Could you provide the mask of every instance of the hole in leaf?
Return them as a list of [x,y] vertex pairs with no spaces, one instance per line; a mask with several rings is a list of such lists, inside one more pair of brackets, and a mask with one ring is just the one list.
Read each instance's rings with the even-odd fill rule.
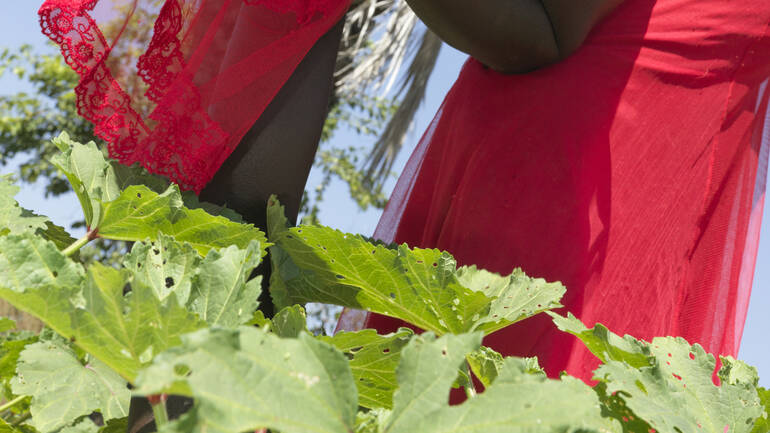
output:
[[695,354],[691,352],[690,354],[689,352],[689,356],[691,360],[694,360],[695,358]]
[[58,273],[57,271],[53,271],[52,274],[54,278],[58,277]]
[[387,348],[383,350],[382,353],[385,354],[389,353],[391,351],[389,350],[391,349]]
[[137,198],[141,198],[141,193],[137,193]]
[[153,252],[155,255],[159,255],[160,254],[160,250],[156,248],[155,249],[154,247]]
[[392,292],[391,291],[390,296],[392,299],[396,299],[396,294]]
[[173,278],[171,277],[166,277],[165,282],[165,287],[168,288],[172,287],[175,283]]
[[682,379],[682,377],[674,373],[672,373],[673,377],[677,378],[676,379],[681,381]]
[[339,274],[337,274],[336,277],[338,279],[344,279],[344,276],[343,276]]
[[437,267],[438,265],[435,261],[432,265],[433,267]]
[[442,356],[446,356],[447,354],[446,350],[444,350],[446,349],[442,350]]

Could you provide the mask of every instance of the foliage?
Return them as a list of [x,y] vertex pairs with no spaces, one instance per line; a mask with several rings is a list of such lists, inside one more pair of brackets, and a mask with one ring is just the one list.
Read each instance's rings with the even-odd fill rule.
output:
[[[0,189],[0,211],[5,225],[0,228],[0,297],[42,319],[49,328],[38,334],[12,331],[13,323],[0,319],[0,384],[8,402],[0,407],[0,432],[125,432],[129,395],[150,397],[160,432],[239,432],[266,429],[283,432],[432,433],[465,432],[725,433],[767,433],[768,391],[758,388],[756,370],[739,361],[723,356],[715,384],[716,358],[679,338],[661,337],[647,343],[628,336],[621,338],[600,325],[588,330],[576,317],[553,314],[565,289],[559,284],[528,277],[520,269],[505,277],[473,267],[458,267],[448,252],[375,244],[363,238],[318,226],[288,227],[275,198],[269,208],[270,244],[257,228],[215,214],[228,212],[188,199],[189,208],[174,186],[159,185],[141,175],[125,176],[124,169],[98,157],[96,147],[62,140],[62,156],[55,158],[77,191],[91,229],[85,237],[62,246],[47,236],[47,220],[20,208],[14,199],[15,189],[6,181]],[[573,377],[548,378],[534,359],[506,357],[481,344],[484,335],[547,310],[558,327],[577,336],[603,363],[594,373],[599,385],[592,387]],[[387,314],[428,331],[420,334],[406,327],[385,336],[370,330],[315,336],[308,332],[304,303],[321,301]],[[98,237],[126,238],[136,242],[116,268],[97,263],[85,266],[77,259],[77,250]],[[260,280],[251,276],[269,246],[274,264],[270,290],[282,309],[271,321],[257,311]],[[166,394],[193,397],[192,409],[174,421],[165,421]],[[468,397],[462,404],[449,405],[450,391],[459,385]],[[485,388],[475,390],[474,374]]]

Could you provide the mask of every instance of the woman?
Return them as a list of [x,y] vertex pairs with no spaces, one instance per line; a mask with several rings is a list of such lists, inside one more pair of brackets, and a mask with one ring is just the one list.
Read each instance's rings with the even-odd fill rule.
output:
[[[663,335],[679,335],[713,353],[737,355],[747,309],[757,249],[770,133],[770,121],[766,121],[770,67],[770,7],[765,0],[596,0],[576,2],[570,0],[494,1],[476,3],[471,7],[461,0],[408,0],[426,24],[449,43],[472,55],[407,165],[375,234],[380,239],[448,250],[463,264],[473,264],[504,274],[519,266],[531,275],[564,282],[568,290],[563,305],[589,325],[598,322],[621,334],[627,333],[646,340]],[[506,355],[537,356],[551,377],[563,371],[588,380],[599,362],[571,336],[558,331],[544,314],[488,336],[486,344]],[[393,319],[371,315],[364,325],[386,332],[400,325]],[[345,312],[340,328],[356,322],[355,314]]]
[[[140,163],[151,172],[167,176],[183,188],[200,193],[204,200],[225,205],[241,213],[246,220],[264,228],[266,203],[269,194],[279,194],[290,219],[296,219],[304,187],[319,140],[332,89],[332,77],[342,29],[340,22],[351,0],[46,0],[39,12],[43,32],[60,46],[67,62],[82,77],[76,90],[79,113],[95,124],[95,133],[108,143],[111,156],[126,164]],[[145,399],[132,399],[129,432],[154,431],[152,412]],[[174,398],[169,401],[170,416],[176,417],[189,407],[190,400]]]

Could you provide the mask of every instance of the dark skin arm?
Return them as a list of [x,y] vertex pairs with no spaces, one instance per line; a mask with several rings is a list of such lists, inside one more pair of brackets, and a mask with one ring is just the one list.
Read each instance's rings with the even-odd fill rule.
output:
[[466,0],[407,0],[409,5],[428,27],[449,44],[461,51],[466,52],[490,68],[506,73],[524,73],[562,60],[574,52],[583,42],[595,24],[620,4],[624,0],[488,0],[473,2]]

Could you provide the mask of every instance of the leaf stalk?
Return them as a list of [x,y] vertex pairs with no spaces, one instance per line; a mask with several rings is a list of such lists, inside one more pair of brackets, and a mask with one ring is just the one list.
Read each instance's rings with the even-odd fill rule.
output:
[[467,361],[464,361],[463,364],[464,371],[468,378],[468,382],[464,386],[466,395],[469,400],[475,397],[477,394],[473,381],[473,377]]
[[162,426],[166,425],[168,422],[168,417],[166,404],[167,396],[166,394],[161,394],[159,395],[147,396],[152,408],[157,430],[160,430]]
[[9,401],[1,406],[0,407],[0,412],[7,410],[14,406],[18,403],[22,401],[27,396],[19,396],[14,399]]
[[97,230],[89,230],[84,236],[77,240],[62,251],[65,256],[69,257],[79,250],[89,242],[98,237]]

